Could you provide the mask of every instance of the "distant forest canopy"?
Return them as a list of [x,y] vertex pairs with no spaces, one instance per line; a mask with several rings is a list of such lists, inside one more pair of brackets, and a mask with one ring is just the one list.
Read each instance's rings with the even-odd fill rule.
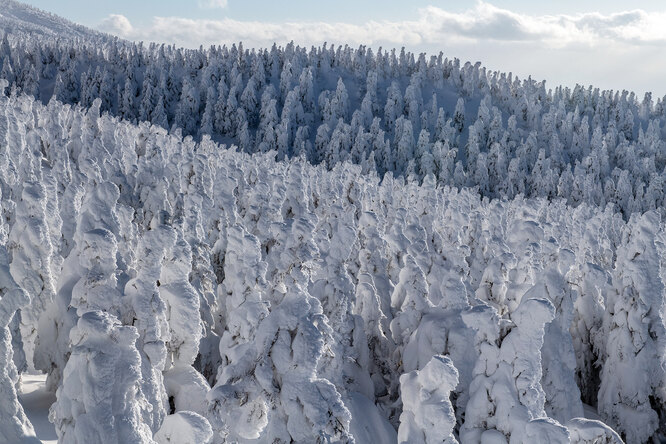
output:
[[666,172],[666,147],[663,128],[666,117],[666,101],[646,94],[642,101],[632,93],[607,91],[583,87],[546,89],[545,83],[487,70],[480,65],[434,56],[391,50],[326,46],[306,48],[293,45],[248,51],[242,44],[195,50],[99,38],[94,46],[84,40],[32,37],[17,32],[0,38],[0,78],[7,79],[12,87],[46,102],[54,98],[64,103],[90,107],[96,98],[101,98],[101,111],[133,122],[146,121],[200,140],[207,135],[216,141],[235,144],[248,153],[275,151],[277,159],[303,155],[311,164],[324,164],[329,168],[346,160],[361,165],[363,170],[420,180],[431,173],[439,184],[458,188],[477,187],[480,194],[491,198],[536,197],[563,198],[574,207],[582,202],[600,206],[612,204],[625,215],[655,209],[664,212]]

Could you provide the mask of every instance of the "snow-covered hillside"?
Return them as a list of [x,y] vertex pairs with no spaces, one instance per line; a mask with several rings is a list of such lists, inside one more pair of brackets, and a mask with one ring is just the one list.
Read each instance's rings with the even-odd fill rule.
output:
[[4,33],[24,34],[26,38],[44,37],[51,38],[79,40],[83,39],[100,42],[114,40],[112,37],[77,24],[63,18],[12,0],[0,0],[0,28]]
[[442,186],[477,187],[482,196],[511,199],[520,194],[531,197],[564,198],[573,207],[583,202],[602,207],[611,204],[626,216],[655,209],[664,214],[666,174],[666,108],[664,99],[653,100],[650,94],[639,100],[633,93],[580,87],[547,89],[544,82],[517,79],[510,74],[488,71],[481,66],[439,56],[416,55],[405,52],[329,46],[306,48],[290,45],[249,51],[242,44],[189,51],[161,45],[132,44],[122,41],[97,44],[16,36],[10,33],[0,41],[0,77],[9,80],[11,85],[46,102],[54,97],[65,103],[89,107],[96,97],[102,100],[101,110],[134,122],[146,121],[199,139],[205,134],[222,143],[234,143],[247,153],[277,151],[277,160],[301,155],[314,164],[322,163],[331,168],[340,161],[350,161],[382,176],[387,172],[421,179],[431,173]]
[[[666,264],[664,102],[584,88],[547,90],[544,85],[442,58],[344,48],[245,50],[240,46],[193,51],[120,42],[23,39],[9,26],[0,47],[0,443],[33,443],[44,428],[44,412],[34,410],[55,397],[48,417],[54,428],[43,436],[65,443],[612,443],[641,443],[666,439]],[[48,17],[11,1],[11,9]],[[40,373],[47,374],[45,387],[35,388]],[[29,394],[19,397],[23,380],[29,381]]]
[[[419,183],[361,174],[360,167],[345,162],[328,171],[298,159],[276,163],[272,153],[252,156],[219,146],[206,139],[200,143],[168,134],[158,127],[99,116],[99,101],[87,112],[52,102],[45,108],[26,95],[2,98],[2,196],[4,269],[6,351],[4,393],[16,399],[12,380],[28,365],[49,373],[48,386],[57,392],[51,415],[63,442],[83,442],[81,436],[104,442],[162,441],[175,428],[203,439],[214,432],[214,442],[251,440],[311,442],[319,440],[370,442],[368,437],[398,434],[406,443],[458,434],[464,443],[499,434],[526,443],[551,433],[558,443],[573,434],[613,434],[598,423],[584,422],[581,397],[632,442],[643,442],[657,431],[663,410],[663,325],[664,225],[655,211],[623,221],[619,214],[582,205],[576,209],[543,200],[483,201],[473,192],[436,187],[432,178]],[[11,416],[25,420],[17,403],[4,403],[18,411],[4,418],[3,431],[10,432]]]

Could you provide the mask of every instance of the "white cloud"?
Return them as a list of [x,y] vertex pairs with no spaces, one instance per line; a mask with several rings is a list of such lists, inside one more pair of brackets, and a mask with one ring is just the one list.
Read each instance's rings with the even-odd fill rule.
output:
[[99,29],[105,32],[123,37],[132,35],[135,32],[129,20],[125,16],[117,14],[112,14],[103,20],[99,26]]
[[[234,20],[226,18],[220,20],[190,19],[175,17],[154,17],[152,24],[136,30],[124,16],[113,15],[106,19],[100,28],[127,38],[163,41],[189,47],[230,42],[244,41],[249,44],[264,45],[275,42],[284,43],[292,40],[304,44],[315,44],[327,41],[355,44],[374,44],[389,43],[394,45],[435,43],[499,41],[518,42],[539,42],[550,47],[560,48],[570,45],[594,45],[611,41],[632,44],[649,44],[660,45],[666,42],[666,12],[648,14],[640,9],[613,14],[590,13],[575,15],[535,15],[521,14],[496,7],[489,3],[479,2],[476,6],[462,13],[455,13],[433,6],[421,9],[417,20],[403,21],[369,21],[361,25],[344,23],[302,22],[272,23]],[[227,0],[200,0],[199,4],[208,7],[226,7]]]
[[226,8],[228,4],[228,0],[200,0],[198,1],[199,7],[207,9]]

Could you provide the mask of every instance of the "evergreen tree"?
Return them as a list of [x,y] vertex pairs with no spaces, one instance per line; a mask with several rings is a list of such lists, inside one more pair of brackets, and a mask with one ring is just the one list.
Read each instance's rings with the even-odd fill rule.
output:
[[655,228],[659,226],[659,214],[651,212],[641,216],[632,216],[633,228],[623,234],[623,242],[618,254],[613,281],[614,289],[607,298],[603,326],[606,343],[601,378],[601,384],[598,395],[599,409],[602,417],[618,428],[628,443],[646,442],[662,425],[665,401],[661,395],[651,395],[654,389],[663,385],[666,375],[663,368],[655,357],[663,354],[662,339],[665,333],[664,321],[659,311],[653,308],[661,306],[664,286],[655,267],[658,263]]
[[459,132],[457,133],[461,133],[465,127],[465,102],[462,97],[458,99],[456,104],[455,111],[453,117],[453,124],[455,129]]

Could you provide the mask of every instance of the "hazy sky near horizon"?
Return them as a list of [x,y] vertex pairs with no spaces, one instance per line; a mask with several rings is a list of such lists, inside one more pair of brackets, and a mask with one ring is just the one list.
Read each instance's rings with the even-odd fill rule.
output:
[[112,2],[81,0],[26,0],[29,4],[90,27],[129,39],[172,43],[188,47],[243,41],[245,47],[266,47],[275,42],[282,44],[292,41],[304,45],[319,45],[323,42],[389,48],[405,46],[410,51],[437,54],[440,50],[448,57],[457,57],[464,61],[480,62],[491,70],[511,71],[519,76],[546,80],[548,88],[560,85],[590,84],[603,89],[632,90],[641,95],[648,90],[661,97],[666,91],[666,2],[654,0],[628,2],[615,0],[561,0],[550,2],[519,0],[458,1],[448,0],[414,0],[401,2],[386,0],[338,0],[334,2],[250,0],[138,1],[116,0]]

